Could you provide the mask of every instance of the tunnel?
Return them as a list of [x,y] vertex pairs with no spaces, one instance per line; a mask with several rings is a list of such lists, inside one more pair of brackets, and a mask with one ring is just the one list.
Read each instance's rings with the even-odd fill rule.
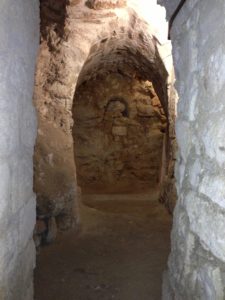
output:
[[0,300],[47,300],[51,299],[106,300],[112,299],[221,300],[225,299],[224,178],[225,159],[224,92],[225,87],[224,58],[224,21],[225,7],[223,1],[147,0],[7,0],[0,3],[0,184]]
[[[75,160],[77,172],[77,181],[83,193],[137,193],[144,192],[151,189],[155,192],[159,188],[160,172],[162,168],[162,159],[163,145],[168,128],[167,115],[167,98],[164,94],[166,75],[166,70],[157,70],[160,66],[159,62],[148,59],[135,50],[132,39],[128,38],[128,42],[121,42],[114,31],[114,37],[110,39],[105,38],[101,44],[92,46],[90,53],[79,76],[73,103],[73,117],[74,121],[73,132]],[[163,107],[154,89],[152,81],[156,84],[164,105]],[[160,78],[163,71],[165,78]]]
[[0,300],[64,300],[155,299],[172,300],[176,299],[225,300],[224,176],[225,160],[224,92],[225,88],[224,61],[224,19],[225,7],[223,1],[145,0],[7,0],[0,3],[0,179]]
[[[150,16],[145,14],[140,4],[120,2],[108,5],[93,1],[67,6],[67,23],[62,19],[59,27],[55,27],[53,31],[67,39],[60,44],[47,25],[49,21],[49,3],[44,0],[42,5],[44,29],[43,38],[47,35],[48,40],[42,44],[43,54],[48,51],[51,60],[41,57],[42,65],[38,68],[35,98],[38,111],[39,126],[35,152],[35,179],[34,184],[37,195],[37,222],[35,240],[40,253],[35,274],[35,285],[37,298],[42,300],[53,297],[56,290],[58,299],[65,297],[65,291],[55,288],[52,279],[60,281],[60,277],[68,276],[66,269],[71,272],[68,263],[75,267],[75,275],[69,280],[65,278],[65,285],[74,285],[71,289],[67,288],[67,298],[72,298],[75,291],[78,299],[107,299],[111,297],[127,299],[136,299],[141,290],[143,300],[149,294],[156,298],[161,292],[161,275],[168,251],[172,207],[177,199],[175,194],[172,199],[171,185],[174,189],[174,169],[175,153],[173,146],[175,139],[174,130],[176,99],[171,51],[171,43],[167,39],[167,28],[164,10],[155,4]],[[48,294],[40,288],[44,279],[49,285]],[[125,275],[118,277],[113,261],[119,261],[118,272]],[[72,233],[68,240],[64,240],[65,231],[72,229]],[[48,262],[48,247],[52,247],[52,259]],[[65,258],[67,251],[74,251],[74,257]],[[151,259],[161,252],[154,265]],[[97,275],[84,281],[85,277],[92,273]],[[146,263],[150,263],[149,272],[144,268]],[[57,260],[57,255],[60,251],[62,260]],[[158,28],[160,20],[164,25]],[[55,260],[59,269],[55,269]],[[87,283],[90,289],[84,288]],[[50,71],[47,61],[51,64]],[[135,284],[129,287],[136,280]]]

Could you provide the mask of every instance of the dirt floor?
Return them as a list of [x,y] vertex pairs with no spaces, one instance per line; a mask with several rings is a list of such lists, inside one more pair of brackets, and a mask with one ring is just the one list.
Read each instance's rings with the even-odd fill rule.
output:
[[156,195],[120,195],[97,195],[82,197],[85,204],[81,206],[81,214],[82,226],[78,235],[75,231],[60,234],[55,242],[51,245],[43,247],[37,257],[37,266],[35,274],[35,300],[148,300],[161,300],[162,273],[165,269],[169,252],[170,242],[171,219],[164,207],[160,205],[156,199]]

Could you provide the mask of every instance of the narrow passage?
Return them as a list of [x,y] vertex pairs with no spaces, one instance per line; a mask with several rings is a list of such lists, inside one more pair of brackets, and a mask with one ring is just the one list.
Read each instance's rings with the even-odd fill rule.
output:
[[56,243],[42,248],[37,258],[37,266],[35,274],[35,300],[108,300],[112,299],[119,300],[161,300],[162,273],[165,269],[169,252],[171,223],[172,219],[163,206],[158,203],[156,194],[145,193],[147,194],[97,195],[84,195],[81,210],[82,225],[79,233],[72,231],[58,235]]

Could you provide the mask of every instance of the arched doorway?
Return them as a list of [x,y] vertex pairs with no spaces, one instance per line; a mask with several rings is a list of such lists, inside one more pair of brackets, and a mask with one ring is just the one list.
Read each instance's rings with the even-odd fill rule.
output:
[[[167,125],[164,143],[164,161],[161,179],[161,184],[168,173],[168,164],[173,158],[170,140],[174,138],[175,98],[170,96],[173,88],[173,69],[171,55],[171,45],[167,38],[165,15],[164,10],[155,4],[150,16],[146,16],[142,6],[142,13],[140,7],[132,2],[126,5],[119,6],[117,11],[113,5],[112,11],[105,9],[95,10],[81,3],[68,7],[66,23],[64,19],[60,21],[61,29],[56,31],[56,27],[46,21],[46,13],[49,9],[49,3],[44,0],[43,9],[44,13],[42,22],[45,27],[43,39],[46,35],[46,29],[49,34],[53,31],[57,33],[59,38],[44,40],[41,46],[41,55],[45,55],[44,62],[37,71],[35,100],[38,111],[39,127],[35,155],[35,190],[37,194],[38,214],[41,218],[47,215],[51,222],[53,217],[61,230],[71,227],[75,216],[75,223],[79,222],[78,202],[79,194],[76,181],[76,167],[74,161],[74,149],[73,138],[71,133],[73,128],[72,107],[75,88],[97,75],[106,76],[107,72],[121,73],[144,81],[150,81],[153,85],[167,119]],[[155,14],[162,20],[160,29],[157,27],[159,22]],[[93,16],[87,19],[88,12]],[[101,25],[104,19],[104,26]]]
[[[145,236],[147,232],[156,232],[151,216],[156,215],[169,236],[170,220],[161,213],[165,208],[158,203],[160,185],[168,173],[171,150],[170,140],[174,124],[174,98],[170,98],[173,80],[172,75],[171,46],[166,37],[162,38],[153,25],[132,6],[123,6],[114,11],[100,10],[87,7],[83,3],[69,8],[68,13],[72,15],[66,29],[70,32],[67,42],[63,41],[52,56],[52,63],[59,76],[54,83],[46,86],[47,95],[43,95],[48,101],[41,100],[39,108],[41,124],[39,140],[46,148],[41,152],[51,151],[51,156],[47,163],[42,161],[41,169],[44,174],[51,164],[50,171],[52,175],[49,180],[53,183],[53,188],[48,195],[48,203],[52,203],[54,217],[59,228],[64,214],[73,214],[67,196],[71,191],[70,181],[75,185],[74,195],[77,207],[78,198],[76,182],[80,183],[83,200],[88,193],[88,207],[80,206],[80,220],[83,239],[74,248],[70,242],[64,241],[64,247],[61,255],[71,247],[79,252],[84,245],[93,251],[89,256],[82,257],[81,261],[85,260],[92,272],[95,272],[95,261],[102,263],[98,256],[99,251],[107,252],[104,268],[116,248],[111,239],[128,240],[127,221],[131,231],[136,217],[140,222],[138,226],[134,225],[130,249],[125,249],[122,244],[118,246],[118,258],[123,256],[131,250],[130,258],[139,253],[148,253],[146,242],[144,252],[138,252],[137,239]],[[93,204],[93,196],[99,197],[99,192],[103,197],[111,195],[118,197],[116,206],[112,197],[106,205],[104,201]],[[147,241],[153,245],[153,257],[158,245],[161,250],[158,235],[151,238],[156,242],[155,247],[150,239]],[[54,195],[53,190],[59,192],[61,186],[65,181],[59,203],[58,196],[51,200]],[[50,141],[50,133],[54,132],[58,145],[56,150],[55,144]],[[157,276],[157,294],[161,289],[161,276]],[[54,271],[55,278],[65,272],[61,268]],[[107,242],[107,246],[96,241],[95,235]],[[154,9],[161,16],[165,16],[156,4]],[[115,223],[119,229],[112,234]],[[130,259],[125,269],[129,268],[132,264]],[[155,273],[159,274],[163,270],[159,267]],[[131,294],[134,289],[129,289],[127,296]],[[40,207],[47,201],[39,201]],[[78,264],[77,258],[74,257],[73,262]],[[111,249],[110,253],[106,251],[104,247]],[[138,232],[139,225],[144,231]],[[80,269],[88,270],[81,264]],[[129,200],[133,195],[132,206]],[[102,277],[108,275],[101,271]],[[149,288],[145,290],[146,296],[149,292]],[[75,165],[72,157],[75,153]],[[104,293],[106,288],[99,288]],[[47,138],[49,143],[43,143]],[[94,205],[96,210],[90,210]],[[149,274],[154,274],[153,268]],[[51,85],[55,85],[53,92]],[[97,227],[98,231],[91,231]],[[114,283],[117,277],[113,276]],[[155,19],[152,14],[153,24]],[[109,284],[104,282],[104,287]],[[91,18],[87,17],[91,12]],[[63,162],[63,168],[59,167]],[[47,274],[52,275],[45,269]],[[69,160],[64,159],[69,156]]]

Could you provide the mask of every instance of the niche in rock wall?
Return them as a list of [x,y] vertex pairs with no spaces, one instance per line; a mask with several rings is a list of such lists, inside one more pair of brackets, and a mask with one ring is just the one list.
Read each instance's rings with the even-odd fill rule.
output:
[[161,164],[163,143],[163,138],[166,128],[166,118],[162,107],[151,82],[132,78],[113,73],[103,78],[98,78],[84,83],[77,88],[75,96],[74,113],[75,122],[74,135],[75,153],[78,183],[84,192],[122,192],[143,191],[143,189],[156,188],[158,183]]

